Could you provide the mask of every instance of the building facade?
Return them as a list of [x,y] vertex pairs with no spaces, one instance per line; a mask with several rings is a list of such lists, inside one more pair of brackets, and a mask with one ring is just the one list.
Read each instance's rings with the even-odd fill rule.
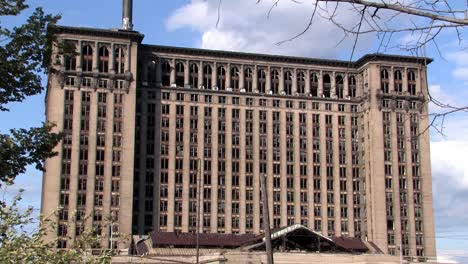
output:
[[299,223],[325,235],[357,237],[373,242],[386,253],[408,257],[423,260],[436,257],[432,199],[432,186],[429,154],[427,65],[432,60],[425,58],[371,54],[352,62],[159,46],[142,44],[143,36],[133,31],[58,27],[57,41],[73,46],[77,53],[63,55],[57,72],[49,76],[46,103],[47,120],[57,124],[57,129],[65,133],[65,139],[55,149],[61,154],[46,161],[42,197],[42,214],[49,215],[60,208],[57,215],[58,229],[49,238],[59,238],[58,247],[69,247],[86,227],[98,227],[104,236],[102,246],[125,248],[129,245],[122,235],[147,234],[153,230],[165,231],[195,232],[199,215],[199,231],[211,233],[261,233],[263,224],[260,177],[266,177],[271,227],[278,228]]

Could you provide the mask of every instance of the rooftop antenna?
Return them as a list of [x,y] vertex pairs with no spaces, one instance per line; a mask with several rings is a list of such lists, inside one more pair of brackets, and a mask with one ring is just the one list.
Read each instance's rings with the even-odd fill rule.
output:
[[132,18],[133,0],[123,0],[123,4],[122,21],[122,30],[126,30],[131,31],[133,30]]

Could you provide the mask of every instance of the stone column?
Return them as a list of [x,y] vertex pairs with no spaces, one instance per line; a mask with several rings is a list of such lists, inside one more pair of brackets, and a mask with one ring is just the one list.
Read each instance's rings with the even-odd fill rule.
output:
[[190,61],[188,60],[186,60],[184,70],[184,85],[186,86],[190,84]]
[[218,108],[213,106],[212,111],[212,142],[211,149],[212,155],[211,159],[214,166],[212,166],[211,171],[212,175],[211,176],[211,217],[210,221],[211,223],[210,228],[212,233],[217,233],[217,227],[218,193],[218,166],[215,166],[215,164],[218,164]]
[[229,62],[226,67],[226,81],[225,83],[226,89],[228,88],[232,88],[231,85],[231,65]]
[[405,93],[409,94],[408,77],[408,69],[406,66],[403,70],[402,68],[402,80],[403,90]]
[[326,151],[326,142],[325,115],[321,113],[319,118],[320,128],[320,133],[319,131],[320,139],[320,171],[321,187],[320,191],[321,195],[321,207],[322,233],[327,234],[328,230],[328,226],[327,203],[327,174]]
[[170,62],[170,85],[173,86],[171,85],[175,84],[176,75],[175,70],[176,66],[176,62],[175,59],[171,59]]
[[109,64],[109,71],[111,74],[115,74],[115,44],[113,43],[111,43],[110,49],[111,49],[110,53]]
[[240,125],[239,123],[240,131],[240,144],[239,175],[239,190],[240,194],[239,205],[240,212],[239,213],[239,231],[241,234],[245,234],[246,224],[246,214],[245,210],[246,206],[246,197],[245,193],[246,189],[246,179],[245,175],[246,169],[246,115],[246,109],[240,109]]
[[[300,171],[300,164],[298,161],[300,158],[300,133],[299,129],[300,127],[299,112],[294,112],[294,118],[293,122],[294,128],[293,127],[294,156],[294,186],[293,184],[294,192],[294,215],[295,223],[301,223],[301,204],[300,195],[301,191],[300,186],[300,178],[301,180]],[[293,89],[294,91],[294,84]]]
[[131,63],[131,51],[130,44],[127,44],[127,54],[126,58],[127,60],[125,64],[125,72],[130,71]]
[[245,74],[244,70],[245,70],[243,63],[241,66],[240,64],[239,71],[239,90],[243,89],[247,89],[244,86]]
[[297,92],[298,89],[297,88],[298,82],[297,81],[298,71],[295,67],[292,71],[292,95],[295,96]]
[[313,132],[312,113],[309,111],[307,114],[307,142],[307,161],[308,171],[307,175],[308,187],[307,185],[308,193],[308,198],[307,196],[308,202],[308,227],[314,230],[314,222],[315,218],[314,213],[314,199],[313,164],[313,151],[312,147],[313,141]]
[[252,91],[255,92],[258,90],[258,68],[256,64],[253,68],[253,72],[252,85]]
[[[114,105],[114,101],[113,94],[107,92],[107,111],[106,126],[105,139],[106,143],[105,150],[105,161],[113,161],[113,134],[114,117],[113,113]],[[104,220],[110,218],[112,191],[111,193],[112,179],[112,169],[113,165],[112,162],[104,162],[104,181],[103,198],[102,215]],[[92,139],[91,135],[96,135],[96,120],[90,121],[90,146],[96,146],[96,138]],[[97,94],[93,92],[90,117],[97,117]],[[88,181],[94,181],[95,167],[91,165],[95,164],[95,159],[88,163],[92,166],[88,166]],[[104,241],[101,242],[101,245],[106,246],[109,238],[108,236],[104,236]],[[124,124],[122,122],[122,133],[124,128]],[[119,193],[119,199],[123,196]],[[123,204],[119,203],[118,208]],[[92,126],[94,126],[93,131],[91,131]],[[91,192],[91,197],[93,196],[93,192]],[[125,192],[121,189],[122,194]],[[122,188],[122,183],[120,183]]]
[[[271,90],[271,68],[269,65],[265,71],[266,71],[266,82],[265,93],[268,94]],[[272,207],[273,206],[269,207],[272,208]],[[269,218],[272,219],[274,218]]]
[[317,78],[318,76],[318,89],[317,94],[319,98],[322,98],[323,96],[323,77],[324,73],[321,69],[320,72],[319,71]]
[[336,91],[336,72],[332,72],[330,75],[331,82],[330,93],[330,97],[333,98],[336,96],[335,89]]
[[[198,87],[196,87],[197,89],[202,86],[204,82],[203,79],[204,75],[203,77],[204,66],[203,61],[201,61],[199,62],[198,73],[198,79],[199,79],[198,83]],[[206,86],[205,89],[207,88]]]
[[[169,148],[169,153],[168,182],[168,194],[167,198],[168,202],[167,215],[167,232],[174,232],[175,198],[175,165],[176,149],[172,147],[173,148]],[[176,113],[176,104],[170,104],[169,120],[171,120],[169,123],[169,146],[175,146],[176,140],[175,136],[175,132],[176,126],[175,127]]]
[[307,95],[311,93],[310,80],[310,70],[306,70],[305,75],[305,92]]
[[348,74],[344,74],[343,81],[343,97],[346,98],[348,97],[349,93],[348,94],[349,88],[349,84],[348,80],[349,76]]
[[287,171],[286,167],[287,161],[287,150],[286,141],[287,143],[286,136],[286,112],[281,110],[280,115],[280,152],[281,168],[280,172],[281,178],[281,226],[287,226],[287,216],[288,218],[287,211],[287,177],[286,179]]
[[281,95],[284,91],[284,80],[285,82],[284,76],[285,78],[284,73],[284,68],[282,67],[280,68],[279,77],[279,94]]
[[190,110],[190,106],[184,106],[184,133],[183,144],[184,148],[183,157],[183,181],[182,185],[183,190],[182,195],[182,232],[189,232],[189,191],[190,187],[189,183],[190,177],[190,114],[191,116]]
[[[392,67],[388,69],[389,81],[389,89],[390,93],[394,92],[396,87],[395,86],[395,82],[394,75],[395,77],[394,73],[395,69],[392,65]],[[402,74],[403,76],[403,73]]]
[[228,151],[232,149],[232,109],[230,104],[226,109],[226,160],[225,158],[226,171],[225,204],[225,233],[232,233],[232,151]]
[[93,72],[98,72],[99,68],[98,70],[99,51],[99,42],[95,42],[95,46],[93,54],[93,58],[92,69]]
[[77,62],[77,71],[82,72],[82,63],[83,57],[82,48],[83,44],[82,40],[79,40],[78,43],[77,49],[76,51],[78,55]]
[[213,62],[212,69],[212,87],[218,86],[217,85],[217,63],[215,62]]
[[[259,136],[259,111],[254,109],[253,116],[253,175],[253,212],[254,210],[253,219],[253,232],[257,234],[264,228],[260,226],[260,215],[254,212],[260,212],[260,202],[256,201],[261,201],[260,192],[260,176],[264,176],[259,174],[259,166],[260,162],[259,151],[260,147]],[[273,189],[269,189],[270,191]],[[270,192],[270,196],[272,196]]]

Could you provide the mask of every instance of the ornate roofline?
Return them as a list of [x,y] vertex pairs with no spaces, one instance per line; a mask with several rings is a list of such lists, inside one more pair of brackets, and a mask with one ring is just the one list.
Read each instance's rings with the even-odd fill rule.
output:
[[95,36],[100,37],[107,37],[125,39],[129,39],[136,42],[141,43],[144,37],[144,35],[136,31],[132,31],[116,29],[101,29],[93,28],[79,27],[59,26],[57,25],[53,27],[57,34],[63,33],[67,33],[79,35]]
[[281,63],[287,62],[288,63],[321,65],[347,68],[349,67],[354,68],[358,68],[369,62],[380,60],[394,62],[398,62],[417,63],[423,65],[428,65],[434,60],[426,57],[418,57],[399,55],[394,55],[378,53],[367,54],[356,61],[348,62],[350,61],[324,59],[303,57],[263,54],[218,50],[213,50],[193,48],[168,46],[143,44],[142,47],[157,52],[161,52],[181,54],[190,55],[205,56],[220,57],[236,59],[260,60]]
[[[147,44],[141,44],[142,49],[149,49],[153,51],[191,55],[219,57],[238,59],[262,60],[271,62],[284,63],[309,64],[349,68],[358,68],[369,62],[381,60],[392,62],[398,62],[415,63],[423,65],[428,65],[434,60],[426,57],[418,57],[377,53],[368,54],[355,61],[349,61],[325,59],[303,57],[265,54],[216,50],[181,47],[167,46]],[[104,29],[80,27],[60,26],[53,26],[57,33],[67,33],[81,35],[96,36],[128,39],[141,43],[145,36],[136,31],[131,31],[115,29]]]

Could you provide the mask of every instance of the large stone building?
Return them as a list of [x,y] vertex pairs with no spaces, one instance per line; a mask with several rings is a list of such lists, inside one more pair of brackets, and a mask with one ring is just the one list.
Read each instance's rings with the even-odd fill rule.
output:
[[[385,253],[410,257],[435,258],[435,248],[431,172],[429,154],[427,65],[432,61],[428,58],[370,54],[354,62],[172,47],[142,44],[143,35],[131,30],[131,12],[124,20],[123,31],[58,26],[57,41],[75,46],[76,54],[63,54],[57,73],[49,75],[46,103],[47,120],[57,124],[57,129],[65,133],[65,138],[55,149],[61,154],[46,161],[42,197],[42,214],[49,215],[59,208],[57,232],[50,234],[50,238],[59,238],[58,247],[69,247],[86,227],[101,227],[103,236],[113,236],[103,241],[103,246],[128,247],[128,241],[121,239],[122,234],[147,234],[151,231],[196,232],[198,211],[200,218],[200,231],[210,233],[262,233],[260,177],[266,176],[271,224],[273,228],[301,224],[328,236],[350,236],[373,242]],[[196,198],[199,191],[200,207]]]

